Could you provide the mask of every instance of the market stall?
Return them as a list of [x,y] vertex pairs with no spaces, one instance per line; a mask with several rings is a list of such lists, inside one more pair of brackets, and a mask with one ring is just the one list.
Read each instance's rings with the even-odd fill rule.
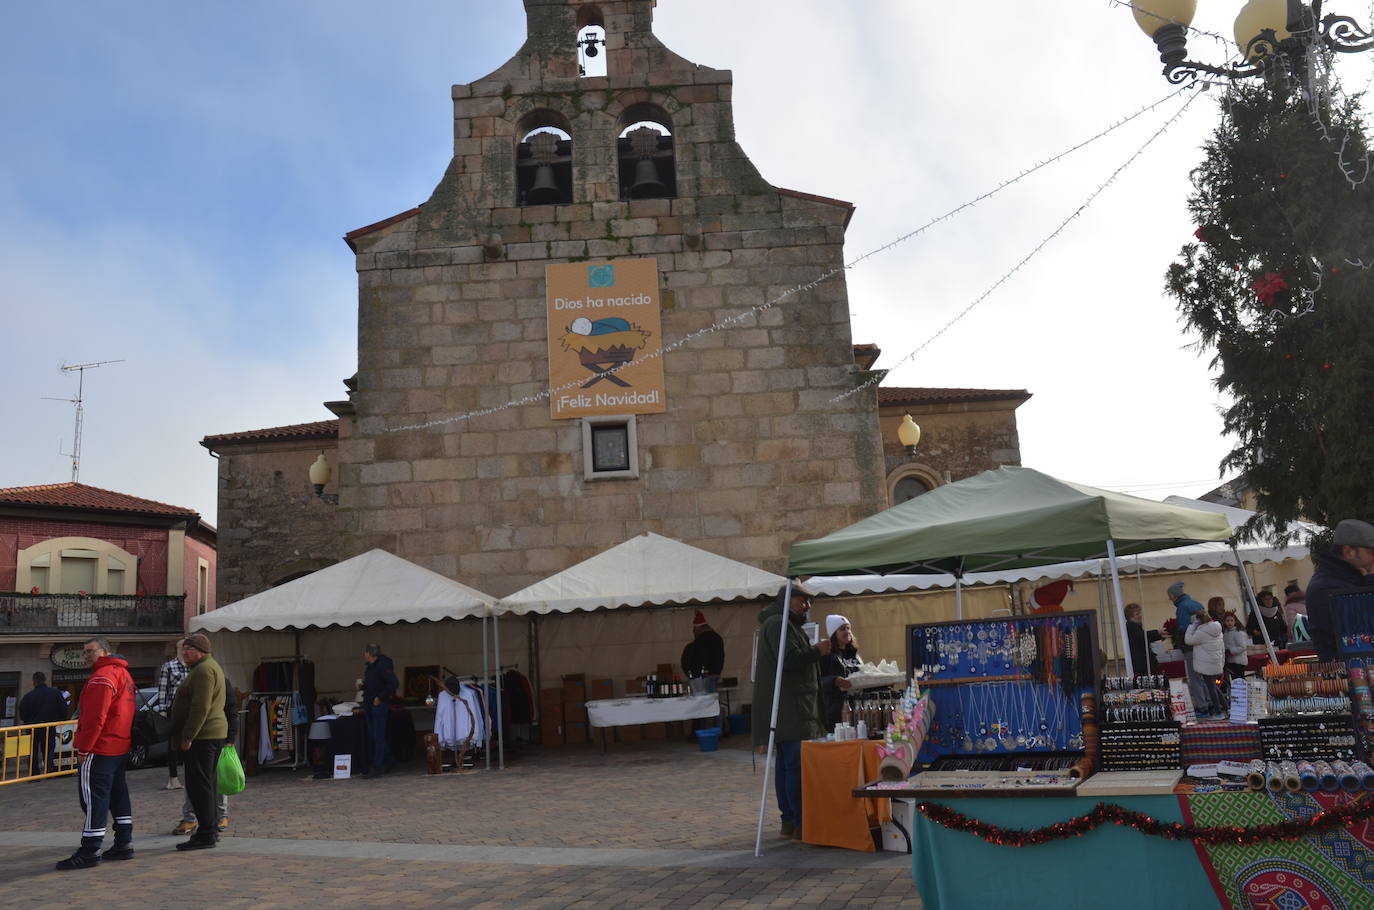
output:
[[[394,663],[404,696],[410,695],[406,715],[412,729],[425,730],[433,727],[433,709],[424,706],[424,696],[433,690],[428,677],[447,666],[475,679],[499,678],[498,664],[490,658],[485,630],[492,597],[376,548],[319,571],[191,619],[190,629],[210,634],[215,656],[231,681],[266,712],[274,762],[297,768],[304,764],[310,721],[330,713],[318,705],[353,702],[362,666],[361,652],[368,643],[378,643]],[[408,682],[417,689],[411,694],[404,690]]]
[[[1016,616],[908,627],[909,667],[925,687],[936,717],[911,778],[871,782],[854,791],[859,798],[904,797],[917,801],[913,843],[913,875],[926,907],[1064,907],[1109,901],[1119,907],[1363,907],[1374,892],[1374,773],[1367,764],[1374,719],[1366,664],[1374,654],[1374,629],[1350,628],[1374,615],[1374,591],[1360,590],[1335,601],[1344,660],[1332,663],[1266,663],[1260,679],[1233,682],[1227,720],[1197,722],[1184,687],[1160,675],[1100,678],[1073,673],[1065,659],[1083,655],[1067,634],[1051,642],[1033,627],[1040,617]],[[877,532],[842,562],[879,568],[896,563]],[[1049,672],[1065,684],[1057,687],[1077,709],[1066,712],[1036,697]],[[799,546],[793,550],[793,572],[824,568],[824,549]],[[938,564],[940,543],[927,541],[903,554],[911,563]],[[1033,527],[1020,545],[989,547],[1014,556],[1035,550]],[[1044,620],[1057,625],[1073,614],[1050,614]]]
[[[819,539],[795,543],[790,550],[789,576],[909,573],[950,573],[959,598],[965,574],[1100,558],[1108,559],[1115,596],[1118,624],[1124,634],[1117,557],[1208,541],[1228,541],[1232,528],[1223,516],[1069,483],[1026,468],[1003,467],[942,487]],[[998,732],[969,737],[970,746],[991,739],[1010,760],[1024,746],[1011,735],[1011,748],[1002,743],[1007,719],[983,715],[979,725],[999,724]],[[1063,729],[1019,734],[1037,740],[1042,751],[1052,743],[1065,744],[1079,705],[1069,705]],[[986,666],[979,658],[991,628],[982,629],[982,640],[972,627],[960,633],[974,635],[964,667]],[[987,695],[1003,680],[959,678],[949,691],[958,694],[957,685],[971,686],[973,693]],[[1096,661],[1096,623],[1092,623],[1090,653],[1079,658]],[[761,806],[756,852],[761,850],[764,797]],[[1029,640],[1048,632],[1017,629],[1017,640],[1031,632]],[[1076,642],[1079,629],[1053,631]],[[1041,638],[1037,653],[1043,657],[1047,643]],[[1067,697],[1080,694],[1078,681]],[[997,706],[1001,701],[994,697],[982,701]],[[1071,751],[1082,752],[1081,741]],[[955,746],[965,745],[961,734]]]
[[[527,618],[536,640],[538,675],[542,681],[541,710],[559,710],[550,688],[571,680],[575,694],[578,677],[601,678],[620,690],[600,695],[588,690],[594,701],[625,702],[628,714],[611,705],[599,705],[596,718],[589,717],[593,704],[582,698],[562,702],[565,720],[575,711],[579,723],[610,728],[614,719],[644,716],[653,722],[680,701],[694,713],[662,718],[670,721],[719,715],[719,708],[708,710],[689,700],[638,698],[630,689],[641,676],[681,673],[678,660],[685,644],[692,636],[692,614],[699,609],[725,643],[724,677],[748,678],[750,642],[760,599],[774,596],[785,585],[785,578],[660,535],[645,532],[500,600],[494,606],[492,615],[512,626],[510,618]],[[626,719],[625,726],[647,722]]]

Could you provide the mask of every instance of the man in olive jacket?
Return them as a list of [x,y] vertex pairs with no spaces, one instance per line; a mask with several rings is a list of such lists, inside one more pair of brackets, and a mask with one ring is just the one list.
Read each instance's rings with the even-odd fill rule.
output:
[[[830,652],[830,641],[823,637],[813,646],[802,628],[811,605],[809,595],[793,590],[787,611],[775,744],[777,758],[775,768],[775,788],[781,819],[780,836],[800,839],[802,830],[801,773],[801,741],[823,737],[825,731],[820,709],[818,668],[821,657]],[[778,640],[784,625],[784,595],[780,594],[774,603],[759,613],[760,626],[756,656],[752,714],[753,743],[756,747],[767,745],[779,651]]]
[[173,729],[179,731],[179,743],[183,756],[186,795],[195,810],[197,829],[190,839],[177,845],[178,850],[213,848],[217,843],[216,814],[217,767],[219,753],[228,734],[228,724],[224,709],[226,694],[224,672],[211,655],[211,645],[205,633],[195,633],[182,641],[180,658],[191,670],[177,689],[172,710]]

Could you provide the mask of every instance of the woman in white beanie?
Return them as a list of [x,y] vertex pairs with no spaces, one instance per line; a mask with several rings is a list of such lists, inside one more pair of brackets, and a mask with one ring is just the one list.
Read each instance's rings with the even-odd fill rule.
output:
[[1193,620],[1185,634],[1185,640],[1192,648],[1192,658],[1194,670],[1202,680],[1201,692],[1205,694],[1205,703],[1196,704],[1195,709],[1198,719],[1217,719],[1225,717],[1226,711],[1224,699],[1219,680],[1224,668],[1226,653],[1221,620],[1224,616],[1224,601],[1220,598],[1213,598],[1206,611],[1193,614]]
[[846,677],[857,671],[862,663],[848,618],[838,614],[830,614],[825,617],[825,629],[831,643],[830,653],[822,657],[819,666],[823,715],[827,732],[832,732],[841,719],[845,697],[851,686]]

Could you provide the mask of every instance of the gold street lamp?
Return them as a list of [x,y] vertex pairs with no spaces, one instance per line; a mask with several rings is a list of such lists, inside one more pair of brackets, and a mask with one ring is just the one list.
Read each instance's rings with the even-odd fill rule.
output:
[[906,413],[897,430],[898,437],[900,444],[906,448],[909,455],[914,457],[916,449],[920,439],[921,433],[920,427],[915,423],[910,414]]
[[315,461],[309,467],[308,474],[315,495],[322,500],[331,504],[338,504],[337,494],[324,494],[324,487],[332,477],[332,470],[326,458],[325,453],[321,452]]
[[1169,82],[1178,84],[1206,73],[1232,79],[1266,75],[1281,63],[1298,76],[1306,72],[1309,51],[1320,48],[1339,53],[1357,53],[1374,49],[1374,34],[1360,26],[1349,16],[1322,13],[1322,0],[1248,0],[1235,20],[1234,37],[1245,59],[1238,64],[1219,67],[1187,59],[1186,33],[1196,11],[1197,0],[1130,0],[1134,17],[1141,28],[1155,42],[1164,66],[1163,73]]

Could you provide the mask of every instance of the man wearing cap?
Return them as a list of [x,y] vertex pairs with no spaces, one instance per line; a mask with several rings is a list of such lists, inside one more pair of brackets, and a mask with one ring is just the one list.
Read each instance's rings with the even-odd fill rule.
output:
[[1204,606],[1184,592],[1184,582],[1178,581],[1168,587],[1166,592],[1176,608],[1175,627],[1173,636],[1176,647],[1183,653],[1187,684],[1194,707],[1210,704],[1211,696],[1204,680],[1193,667],[1192,654],[1193,648],[1184,642],[1184,635],[1191,624],[1193,614],[1206,611]]
[[1308,628],[1319,661],[1333,661],[1337,659],[1337,637],[1332,620],[1331,597],[1334,591],[1368,585],[1374,578],[1374,525],[1358,519],[1345,519],[1338,523],[1333,533],[1332,550],[1318,557],[1315,571],[1308,585],[1306,595]]
[[682,669],[688,678],[711,677],[718,677],[723,669],[725,656],[723,638],[711,628],[702,612],[697,609],[694,616],[692,629],[694,637],[684,648],[681,658]]
[[176,845],[178,850],[214,848],[218,838],[216,822],[217,765],[220,751],[228,735],[228,722],[225,712],[226,686],[223,671],[211,654],[211,645],[207,635],[197,632],[184,639],[181,645],[181,661],[191,669],[178,687],[172,709],[173,735],[182,752],[186,795],[195,811],[197,826],[195,833],[186,841]]
[[813,645],[803,627],[811,605],[809,595],[793,590],[789,601],[785,592],[759,613],[760,624],[755,659],[752,736],[754,747],[765,746],[769,740],[776,672],[780,661],[782,666],[775,735],[776,755],[775,791],[781,818],[780,836],[800,840],[802,836],[801,742],[825,735],[820,709],[818,664],[831,648],[829,638],[821,638]]
[[[81,692],[78,721],[73,743],[78,759],[79,798],[85,817],[80,847],[71,857],[57,862],[56,869],[64,871],[94,867],[104,859],[123,860],[133,859],[131,802],[125,776],[136,704],[134,685],[123,658],[112,655],[109,642],[103,638],[91,638],[83,644],[82,657],[92,672]],[[106,830],[106,818],[112,814],[114,818],[114,845],[102,854],[100,850]]]

